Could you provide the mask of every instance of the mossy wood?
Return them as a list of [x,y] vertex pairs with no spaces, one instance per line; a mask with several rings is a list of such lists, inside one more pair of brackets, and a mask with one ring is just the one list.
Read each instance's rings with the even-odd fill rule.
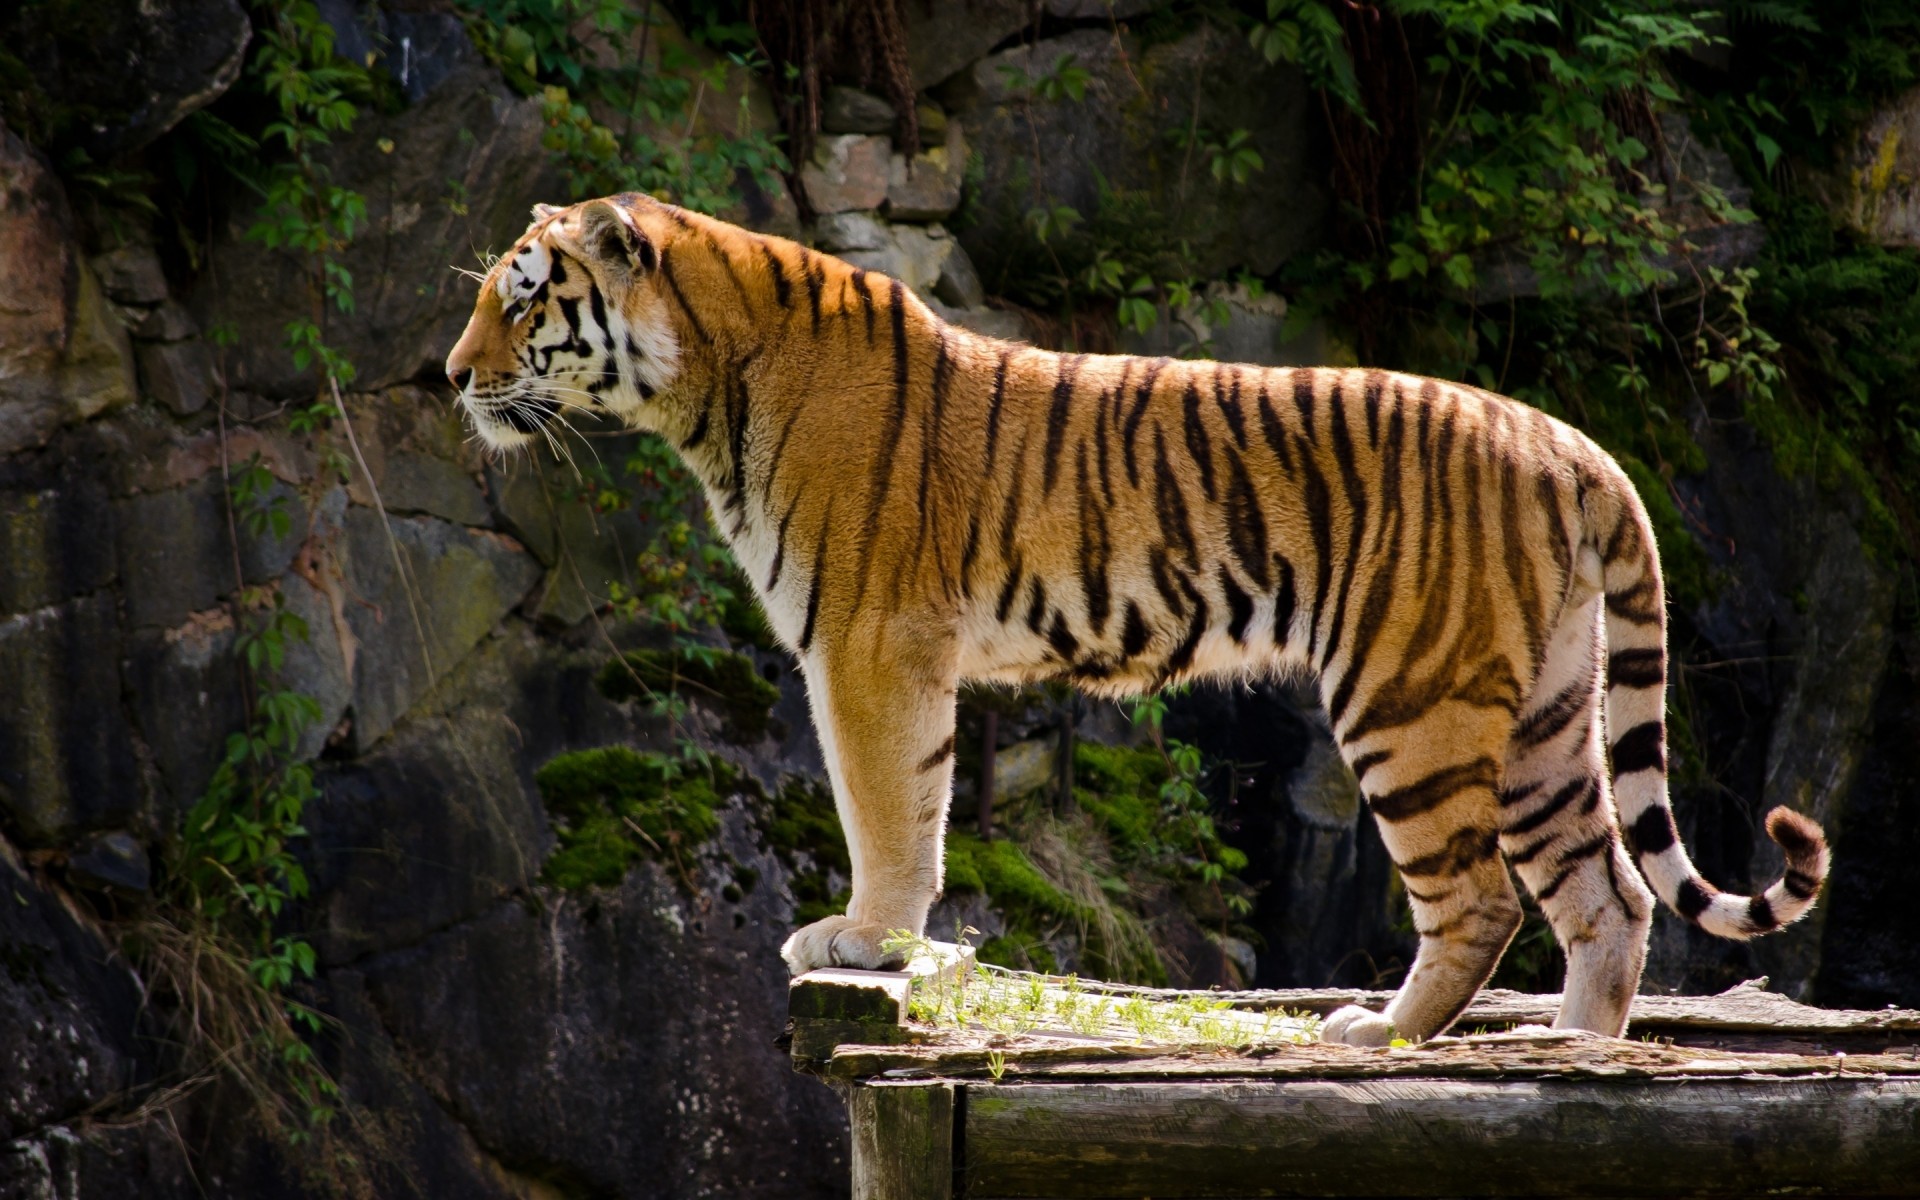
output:
[[[1783,1191],[1811,1196],[1907,1194],[1920,1174],[1920,1011],[1847,1012],[1815,1009],[1763,991],[1760,980],[1712,997],[1638,997],[1628,1041],[1514,1026],[1551,1020],[1558,997],[1486,992],[1457,1028],[1491,1030],[1410,1047],[1366,1049],[1316,1043],[1245,1049],[1056,1034],[1013,1035],[919,1025],[909,1018],[912,977],[898,973],[821,971],[795,979],[789,996],[796,1064],[847,1091],[854,1126],[855,1198],[1356,1196],[1360,1195],[1731,1196]],[[1240,1008],[1324,1011],[1371,995],[1340,991],[1206,993]],[[963,965],[943,948],[914,965],[931,982]],[[1177,1002],[1191,993],[1113,987],[1113,995]]]

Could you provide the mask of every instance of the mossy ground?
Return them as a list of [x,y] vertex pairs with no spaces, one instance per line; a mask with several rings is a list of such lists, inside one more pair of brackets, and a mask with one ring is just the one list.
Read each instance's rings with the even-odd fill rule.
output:
[[767,735],[771,709],[781,696],[777,687],[761,676],[751,659],[734,652],[701,647],[670,650],[632,650],[601,668],[595,684],[605,696],[616,701],[648,701],[669,694],[718,707],[725,715],[731,737],[740,742],[754,742]]
[[684,855],[711,839],[719,828],[715,810],[736,779],[732,769],[716,759],[710,773],[688,769],[680,760],[661,754],[614,746],[559,755],[535,773],[558,843],[542,869],[543,881],[566,890],[616,885],[642,857],[662,858],[679,864]]
[[831,790],[824,781],[789,776],[773,796],[765,832],[768,844],[784,858],[793,873],[790,885],[796,904],[795,923],[801,925],[844,912],[850,893],[843,887],[836,888],[833,880],[851,881],[851,863],[843,831],[839,823]]

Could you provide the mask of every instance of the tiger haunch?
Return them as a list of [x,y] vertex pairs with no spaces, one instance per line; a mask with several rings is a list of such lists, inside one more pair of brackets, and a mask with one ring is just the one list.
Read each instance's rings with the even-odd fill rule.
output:
[[1375,370],[1291,369],[1050,353],[947,326],[894,280],[632,194],[546,211],[491,276],[447,367],[478,430],[496,448],[528,444],[582,408],[664,435],[702,481],[715,516],[781,639],[799,656],[854,868],[848,913],[799,930],[782,951],[791,968],[885,965],[888,930],[920,931],[939,888],[958,683],[1065,678],[1101,695],[1127,695],[1187,678],[1304,674],[1317,679],[1334,731],[1406,886],[1421,944],[1412,972],[1384,1014],[1345,1009],[1328,1021],[1328,1038],[1368,1044],[1444,1031],[1487,978],[1521,920],[1507,863],[1540,902],[1570,961],[1560,1024],[1619,1035],[1641,972],[1654,892],[1712,933],[1746,937],[1790,922],[1810,906],[1828,867],[1824,840],[1810,820],[1776,809],[1767,828],[1788,853],[1788,876],[1757,898],[1718,893],[1697,876],[1675,835],[1666,796],[1664,599],[1647,516],[1624,473],[1584,435],[1536,411],[1481,390]]

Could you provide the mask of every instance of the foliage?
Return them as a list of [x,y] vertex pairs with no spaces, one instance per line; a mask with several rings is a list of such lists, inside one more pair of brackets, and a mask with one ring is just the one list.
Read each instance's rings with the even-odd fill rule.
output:
[[563,162],[574,199],[625,191],[642,191],[700,211],[716,213],[738,202],[737,180],[744,172],[769,191],[788,161],[773,140],[753,126],[746,92],[742,89],[731,129],[700,129],[699,110],[707,93],[726,94],[731,74],[763,70],[750,29],[725,20],[712,5],[695,5],[692,44],[668,35],[666,12],[604,0],[457,0],[479,45],[522,93],[541,95],[548,127],[544,142]]
[[[822,781],[794,776],[787,778],[773,796],[765,832],[768,845],[779,854],[793,873],[790,887],[797,904],[795,919],[800,925],[844,912],[850,893],[843,884],[851,879],[851,861],[830,788]],[[836,890],[835,879],[843,882]]]
[[670,651],[644,650],[629,652],[602,668],[595,680],[601,693],[616,701],[641,700],[672,709],[685,702],[684,687],[714,703],[726,713],[732,735],[741,742],[755,742],[767,734],[770,708],[779,700],[779,690],[760,675],[750,657],[705,646],[684,645]]
[[542,880],[566,890],[617,885],[634,863],[650,856],[672,861],[683,881],[689,880],[686,854],[719,831],[715,809],[737,780],[737,773],[725,761],[709,757],[698,760],[612,746],[561,754],[541,767],[534,777],[555,827],[556,846],[542,869]]

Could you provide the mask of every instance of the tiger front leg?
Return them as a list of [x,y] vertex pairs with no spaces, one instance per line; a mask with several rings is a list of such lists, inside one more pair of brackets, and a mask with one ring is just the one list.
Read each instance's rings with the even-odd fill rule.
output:
[[955,676],[950,656],[927,654],[935,639],[891,629],[843,639],[834,647],[815,646],[803,662],[813,714],[846,839],[852,871],[852,895],[845,915],[832,916],[801,928],[786,941],[781,953],[793,973],[831,966],[892,970],[904,965],[905,954],[884,945],[897,930],[919,937],[942,885],[944,825],[951,792],[955,721]]

